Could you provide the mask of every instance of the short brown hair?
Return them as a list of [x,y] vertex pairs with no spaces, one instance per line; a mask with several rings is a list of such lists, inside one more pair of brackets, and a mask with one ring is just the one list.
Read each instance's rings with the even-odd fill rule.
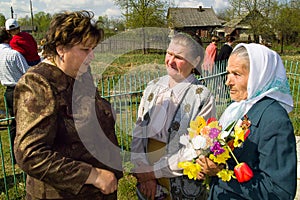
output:
[[226,35],[225,40],[227,42],[234,42],[235,41],[235,37],[234,37],[230,35]]
[[72,47],[80,43],[86,43],[92,41],[92,45],[93,44],[97,45],[103,38],[104,34],[103,29],[97,26],[99,23],[99,21],[93,21],[94,14],[91,12],[83,10],[84,11],[67,12],[59,13],[54,15],[53,19],[51,20],[49,29],[46,34],[45,38],[41,42],[41,46],[42,44],[44,50],[43,55],[45,57],[52,57],[57,55],[56,47],[60,45],[68,47]]
[[213,35],[211,39],[212,42],[219,42],[220,40],[220,38],[218,36],[214,35]]

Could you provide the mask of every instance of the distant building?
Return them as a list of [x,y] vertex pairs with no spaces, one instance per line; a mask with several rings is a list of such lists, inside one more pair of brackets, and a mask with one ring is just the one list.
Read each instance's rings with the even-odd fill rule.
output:
[[[253,11],[237,17],[224,24],[224,31],[226,35],[230,35],[234,36],[237,40],[245,42],[254,42],[263,43],[273,39],[275,36],[274,32],[273,32],[271,27],[265,23],[265,20],[263,16],[259,11],[255,10]],[[254,35],[254,32],[252,28],[254,28],[250,25],[253,24],[257,27],[258,27],[256,31],[256,35]]]
[[196,33],[201,37],[210,37],[212,33],[213,34],[216,34],[215,29],[216,31],[216,28],[222,27],[222,21],[218,19],[213,9],[214,8],[202,8],[202,6],[197,7],[199,8],[169,8],[168,11],[167,18],[169,27],[172,31],[176,32],[180,31],[181,32],[185,32],[191,34],[196,34]]
[[20,30],[22,31],[29,32],[30,33],[38,31],[37,30],[37,26],[26,25],[24,26],[20,26]]
[[226,35],[230,35],[234,36],[237,40],[245,41],[255,39],[252,37],[254,37],[252,33],[250,24],[248,20],[249,14],[247,14],[249,13],[245,14],[235,18],[224,24],[224,31]]

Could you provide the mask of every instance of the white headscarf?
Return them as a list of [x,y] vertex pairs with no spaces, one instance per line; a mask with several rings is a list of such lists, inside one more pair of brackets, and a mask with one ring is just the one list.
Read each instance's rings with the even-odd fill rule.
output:
[[274,51],[262,45],[253,43],[249,44],[240,43],[234,48],[233,53],[239,46],[244,46],[247,50],[249,56],[250,64],[250,71],[249,75],[247,88],[248,96],[246,100],[239,101],[233,103],[225,110],[220,119],[220,124],[225,128],[234,121],[236,121],[246,114],[253,105],[262,98],[267,96],[276,100],[281,104],[288,113],[292,111],[293,107],[293,100],[290,91],[289,83],[288,82],[285,69],[282,61],[279,55]]

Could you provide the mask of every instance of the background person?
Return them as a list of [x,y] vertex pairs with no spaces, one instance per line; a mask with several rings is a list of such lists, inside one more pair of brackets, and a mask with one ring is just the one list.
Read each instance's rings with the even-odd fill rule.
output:
[[[221,48],[219,52],[216,60],[219,61],[229,60],[228,59],[233,49],[233,45],[235,40],[235,37],[228,35],[225,38],[225,43]],[[223,70],[225,71],[225,69],[220,69]]]
[[205,55],[203,64],[202,68],[204,75],[205,76],[206,76],[212,73],[217,56],[218,52],[218,48],[217,45],[220,40],[220,38],[218,36],[214,35],[211,38],[211,43],[206,47],[205,51]]
[[40,62],[40,58],[38,54],[38,50],[37,43],[33,37],[29,33],[22,31],[21,33],[20,28],[20,27],[16,19],[7,19],[5,23],[6,30],[12,35],[12,38],[10,42],[10,46],[14,49],[21,53],[25,58],[29,66],[33,66],[39,63]]
[[[238,44],[233,51],[229,58],[227,69],[228,75],[226,83],[230,89],[230,97],[234,102],[225,110],[220,119],[220,124],[226,128],[229,124],[242,118],[246,114],[251,123],[250,128],[250,132],[243,144],[241,148],[235,148],[233,152],[237,158],[238,161],[247,163],[255,175],[248,182],[240,183],[235,179],[225,182],[215,176],[212,179],[210,194],[208,199],[278,199],[293,200],[296,192],[297,173],[296,143],[292,124],[288,115],[293,108],[293,102],[288,83],[284,66],[280,57],[277,53],[262,45],[253,44]],[[201,159],[197,161],[203,169],[203,173],[211,174],[216,174],[214,163],[208,159]],[[227,162],[231,171],[237,163],[231,158]]]
[[[222,46],[218,54],[216,61],[219,61],[218,65],[216,66],[218,71],[217,71],[218,73],[225,72],[226,70],[226,63],[233,49],[233,46],[235,39],[233,36],[229,35],[228,34],[225,38],[226,43]],[[218,86],[219,92],[219,94],[225,94],[225,97],[228,101],[229,97],[229,93],[228,89],[225,84],[226,80],[226,76],[224,73],[221,78],[222,83]]]
[[[14,117],[13,107],[14,92],[15,86],[18,81],[23,74],[27,71],[29,67],[24,57],[17,51],[12,49],[9,45],[9,41],[11,40],[11,36],[9,34],[4,28],[0,28],[0,80],[2,85],[7,86],[4,94],[6,101],[8,112],[11,117]],[[11,144],[13,149],[14,140],[16,133],[16,123],[14,119],[11,119],[10,130]],[[13,161],[15,164],[15,159],[13,155]]]
[[196,181],[188,179],[177,166],[180,159],[183,159],[178,151],[182,146],[179,142],[179,137],[187,132],[190,121],[200,114],[207,119],[215,115],[215,105],[214,98],[209,90],[204,86],[194,76],[193,71],[197,70],[199,71],[204,54],[203,48],[190,36],[179,32],[172,37],[165,58],[165,64],[168,75],[159,78],[150,82],[144,92],[138,111],[138,118],[133,134],[133,138],[131,146],[131,160],[135,165],[136,169],[134,171],[139,184],[137,190],[140,199],[153,198],[155,197],[161,199],[205,199],[207,196],[207,192],[201,181]]
[[63,199],[82,200],[91,199],[96,200],[117,199],[117,190],[118,179],[122,176],[120,152],[118,146],[114,128],[115,122],[111,105],[105,100],[101,98],[93,82],[89,64],[94,57],[93,50],[103,37],[103,30],[97,27],[97,22],[93,23],[93,13],[86,11],[57,13],[51,21],[49,29],[43,43],[45,59],[40,63],[29,70],[19,81],[15,89],[15,113],[17,125],[17,134],[15,142],[15,153],[17,162],[22,170],[27,173],[26,186],[26,199]]

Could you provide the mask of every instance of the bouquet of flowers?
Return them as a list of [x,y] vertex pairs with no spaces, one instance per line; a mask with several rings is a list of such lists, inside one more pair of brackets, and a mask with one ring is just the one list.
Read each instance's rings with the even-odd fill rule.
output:
[[[185,152],[190,155],[191,159],[189,160],[178,163],[178,167],[183,169],[183,174],[188,176],[191,179],[196,179],[198,174],[201,170],[200,165],[194,161],[200,156],[207,156],[213,161],[218,164],[224,164],[226,167],[216,174],[216,175],[224,181],[230,181],[232,177],[235,178],[240,182],[244,182],[248,181],[253,177],[253,173],[249,166],[245,163],[239,163],[234,154],[232,149],[240,147],[250,133],[249,126],[250,128],[251,123],[246,115],[245,115],[243,120],[231,123],[224,131],[215,118],[211,118],[206,121],[202,116],[197,116],[196,119],[191,121],[188,130],[188,134],[180,137],[180,143],[185,146]],[[229,170],[226,161],[232,157],[237,164],[234,168],[234,170]]]

